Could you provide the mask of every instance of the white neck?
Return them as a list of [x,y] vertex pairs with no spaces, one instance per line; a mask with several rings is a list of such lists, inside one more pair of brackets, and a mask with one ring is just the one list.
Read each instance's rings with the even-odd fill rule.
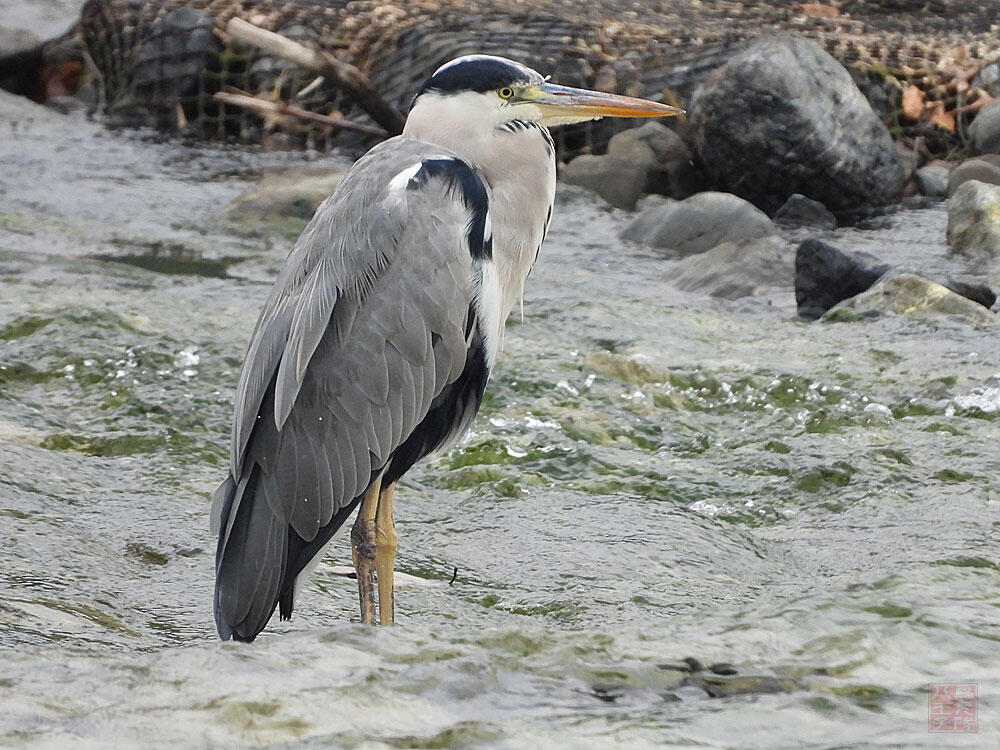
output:
[[479,170],[488,184],[490,195],[490,216],[493,229],[493,251],[494,269],[484,269],[484,284],[490,272],[495,275],[497,286],[493,293],[497,298],[499,326],[493,337],[498,349],[502,336],[502,327],[514,305],[521,296],[524,284],[544,236],[554,197],[556,180],[555,159],[546,139],[536,127],[504,128],[509,118],[509,110],[498,108],[481,94],[470,92],[456,95],[425,94],[418,99],[408,117],[402,135],[447,148]]

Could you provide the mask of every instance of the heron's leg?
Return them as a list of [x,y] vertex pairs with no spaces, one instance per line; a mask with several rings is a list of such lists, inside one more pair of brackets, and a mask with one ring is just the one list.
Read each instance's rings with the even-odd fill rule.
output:
[[370,625],[375,625],[375,590],[374,585],[376,553],[376,517],[380,488],[380,479],[376,478],[363,496],[357,518],[352,528],[351,536],[352,546],[352,556],[357,577],[362,623]]
[[394,527],[393,510],[394,484],[390,484],[380,492],[375,523],[376,533],[376,559],[379,611],[380,625],[392,625],[394,621],[393,574],[395,553],[397,546],[397,535]]

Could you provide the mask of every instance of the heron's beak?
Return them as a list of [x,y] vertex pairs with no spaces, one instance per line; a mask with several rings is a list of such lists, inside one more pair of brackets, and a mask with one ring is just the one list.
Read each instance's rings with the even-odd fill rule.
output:
[[585,121],[606,117],[620,117],[627,118],[672,116],[684,114],[684,110],[668,105],[626,96],[556,85],[547,82],[523,91],[521,101],[536,106],[542,113],[541,124],[554,125]]

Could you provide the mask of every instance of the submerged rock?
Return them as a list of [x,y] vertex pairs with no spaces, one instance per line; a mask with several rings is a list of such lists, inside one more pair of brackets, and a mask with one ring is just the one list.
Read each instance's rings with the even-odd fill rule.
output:
[[780,35],[757,40],[716,72],[695,92],[691,108],[697,154],[720,185],[772,213],[795,192],[819,201],[836,214],[849,214],[900,201],[907,177],[889,133],[845,69],[814,42],[791,35]]
[[800,244],[795,255],[794,285],[799,316],[812,320],[819,318],[838,303],[861,293],[868,289],[888,270],[888,266],[879,262],[876,258],[865,253],[856,252],[848,253],[811,237]]
[[837,224],[836,217],[822,203],[813,200],[803,195],[797,193],[790,196],[774,215],[775,223],[787,227],[811,227],[823,229],[835,229]]
[[987,184],[976,180],[972,180],[961,185],[949,200],[948,213],[947,240],[952,253],[990,258],[1000,257],[1000,187]]
[[669,257],[682,257],[706,251],[724,242],[736,243],[777,234],[777,228],[765,214],[748,202],[732,194],[709,191],[692,196],[682,201],[658,201],[644,210],[624,229],[623,236],[627,239],[666,250]]
[[691,152],[678,135],[660,123],[650,122],[642,126],[617,133],[609,143],[607,153],[603,155],[581,155],[567,164],[560,176],[565,183],[584,187],[598,194],[613,206],[631,210],[643,194],[652,192],[683,199],[704,187],[704,181],[692,161]]
[[340,181],[345,173],[344,169],[331,168],[327,170],[295,170],[267,175],[258,183],[237,197],[224,211],[227,218],[238,221],[291,218],[310,219],[321,203]]
[[682,676],[671,685],[672,690],[664,696],[671,700],[681,700],[682,696],[720,698],[744,695],[754,695],[793,692],[807,689],[807,685],[794,677],[756,674],[742,675],[734,665],[727,663],[716,663],[706,667],[699,659],[688,657],[679,662],[667,663],[657,665],[661,670],[677,673]]
[[725,242],[705,252],[684,258],[668,272],[667,279],[680,290],[701,292],[717,298],[734,299],[755,295],[763,289],[779,287],[789,288],[793,284],[794,266],[793,252],[788,243],[777,237],[771,236],[737,242]]
[[945,314],[958,316],[973,324],[990,325],[997,323],[997,316],[983,306],[960,295],[938,283],[914,274],[902,273],[883,278],[866,291],[839,304],[826,314],[826,319],[842,319],[841,311],[848,310],[861,315],[884,314],[927,316]]

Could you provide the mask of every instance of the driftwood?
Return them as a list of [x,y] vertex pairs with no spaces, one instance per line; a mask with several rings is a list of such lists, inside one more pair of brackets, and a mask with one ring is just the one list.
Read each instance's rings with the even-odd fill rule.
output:
[[272,118],[287,117],[314,122],[338,128],[351,130],[382,138],[387,137],[388,133],[380,128],[350,121],[338,115],[326,115],[310,111],[284,102],[236,91],[215,92],[214,98],[224,103],[240,107],[256,113],[267,121]]
[[[355,67],[336,59],[333,55],[312,49],[234,16],[227,24],[226,33],[231,37],[266,51],[329,78],[351,94],[357,102],[386,132],[381,134],[396,135],[401,133],[406,118],[380,95],[366,76]],[[309,113],[309,119],[323,116]],[[344,121],[338,121],[338,126],[345,127]],[[302,114],[306,110],[297,110]]]

